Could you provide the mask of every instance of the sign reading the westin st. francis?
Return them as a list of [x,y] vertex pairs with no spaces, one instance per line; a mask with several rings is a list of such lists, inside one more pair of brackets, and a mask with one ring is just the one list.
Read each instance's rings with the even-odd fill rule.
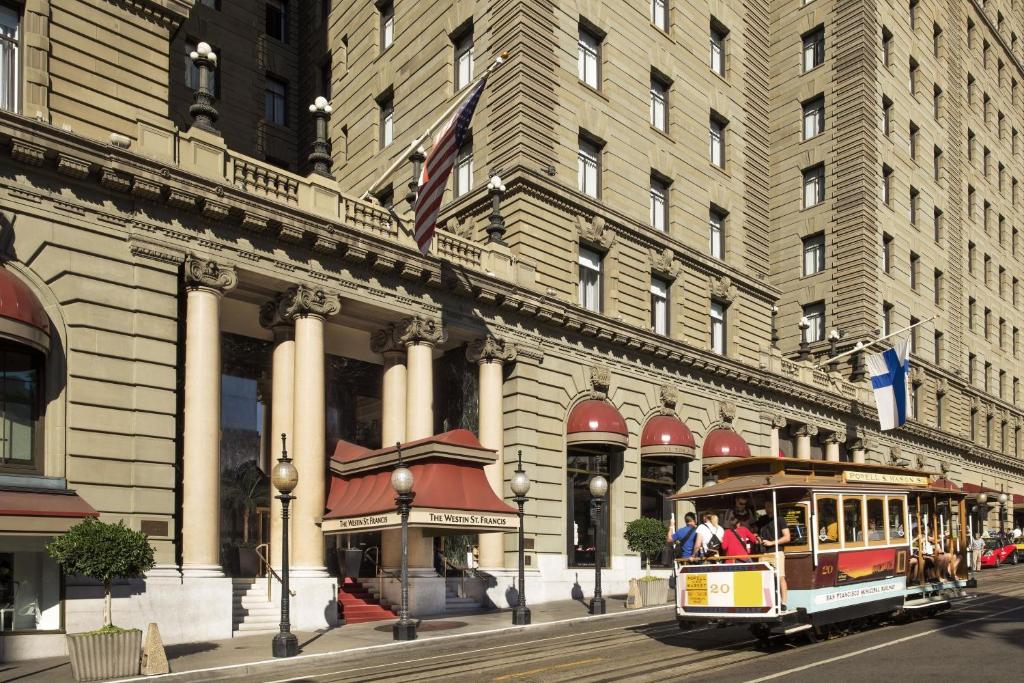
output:
[[[518,529],[518,517],[512,514],[430,509],[418,509],[414,507],[410,512],[409,521],[410,526],[429,527],[451,527],[489,529]],[[401,516],[396,512],[386,513],[339,519],[324,520],[323,527],[325,531],[340,531],[363,530],[401,526]]]

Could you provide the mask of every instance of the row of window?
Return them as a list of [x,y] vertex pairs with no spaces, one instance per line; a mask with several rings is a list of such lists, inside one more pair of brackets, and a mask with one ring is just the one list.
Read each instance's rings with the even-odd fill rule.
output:
[[[588,310],[598,313],[603,311],[604,254],[580,244],[578,256],[578,301],[580,306]],[[670,291],[673,283],[670,279],[653,275],[650,282],[650,329],[657,334],[671,336],[671,300]],[[709,307],[708,328],[710,349],[714,352],[723,355],[727,352],[726,320],[728,307],[726,302],[712,300]]]

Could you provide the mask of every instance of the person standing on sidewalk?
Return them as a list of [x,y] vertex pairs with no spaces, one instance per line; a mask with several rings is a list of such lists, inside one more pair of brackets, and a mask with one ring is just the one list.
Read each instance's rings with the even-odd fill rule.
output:
[[973,538],[971,547],[972,551],[972,570],[977,573],[981,568],[981,559],[985,546],[983,535],[979,534]]

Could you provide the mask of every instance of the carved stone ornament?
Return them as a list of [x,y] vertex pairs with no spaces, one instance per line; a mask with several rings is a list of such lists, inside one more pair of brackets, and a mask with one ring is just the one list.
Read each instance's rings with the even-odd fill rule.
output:
[[461,221],[455,217],[451,217],[445,224],[444,228],[446,231],[463,238],[470,239],[472,238],[473,226],[471,222],[467,221]]
[[222,293],[234,288],[237,284],[237,275],[233,267],[222,266],[213,261],[189,255],[186,259],[184,266],[184,279],[186,287],[193,289],[209,289],[218,291]]
[[614,242],[616,235],[613,229],[607,227],[605,219],[599,216],[594,216],[589,222],[582,216],[577,216],[577,227],[580,238],[584,241],[606,250],[610,248]]
[[405,345],[398,340],[394,323],[389,323],[386,327],[378,330],[373,333],[370,341],[371,349],[374,353],[383,354],[405,353]]
[[951,469],[950,463],[944,460],[939,462],[939,469],[943,476],[948,475]]
[[261,306],[259,316],[259,324],[266,329],[293,328],[293,321],[282,317],[282,304],[285,297],[285,293],[278,293],[275,297],[265,302]]
[[466,349],[466,359],[472,363],[495,362],[508,363],[515,360],[517,353],[514,344],[490,335],[486,335],[469,343]]
[[720,301],[727,303],[733,302],[738,297],[738,289],[727,275],[716,278],[712,277],[710,283],[710,292],[711,298]]
[[902,448],[898,445],[894,445],[890,447],[889,460],[889,464],[897,466],[902,458]]
[[772,413],[761,413],[760,418],[772,428],[777,429],[781,429],[787,427],[788,421],[786,417],[778,413]]
[[928,462],[927,455],[923,453],[917,453],[915,458],[917,469],[922,470],[926,469]]
[[294,285],[281,297],[278,314],[283,320],[293,320],[304,317],[313,316],[325,318],[335,315],[341,311],[341,304],[338,296],[328,293],[321,289],[314,289],[305,285]]
[[817,435],[819,431],[818,426],[805,423],[800,424],[795,424],[791,426],[791,435],[795,437],[807,436],[812,437]]
[[971,410],[977,412],[981,412],[982,408],[982,403],[979,397],[973,396],[970,401]]
[[938,378],[936,381],[936,386],[935,388],[936,394],[941,395],[946,394],[948,390],[948,384],[946,378]]
[[671,248],[666,247],[660,253],[655,249],[651,249],[652,270],[668,276],[674,279],[682,272],[682,264],[676,257]]
[[1009,414],[1004,410],[998,410],[998,417],[1000,424],[1007,424],[1009,421]]
[[676,409],[678,401],[678,389],[673,385],[667,384],[659,386],[659,400],[661,405],[660,410],[660,414],[672,416],[676,415]]
[[443,343],[447,340],[447,334],[440,322],[433,319],[420,316],[413,316],[404,319],[395,324],[395,339],[403,345],[422,344],[437,345]]
[[607,398],[610,387],[610,370],[604,366],[597,365],[589,367],[589,381],[591,385],[591,397],[595,399],[602,400]]
[[732,422],[735,420],[737,407],[735,403],[731,401],[721,401],[719,404],[719,417],[721,421],[727,425],[731,426]]
[[847,434],[845,430],[840,430],[836,429],[826,434],[823,438],[825,443],[841,444],[846,442],[847,438]]
[[924,383],[926,375],[923,369],[918,366],[912,366],[909,371],[908,375],[912,385],[918,386]]

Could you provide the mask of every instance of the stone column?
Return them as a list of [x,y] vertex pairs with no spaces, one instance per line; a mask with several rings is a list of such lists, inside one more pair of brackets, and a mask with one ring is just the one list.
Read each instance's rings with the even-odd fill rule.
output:
[[850,450],[852,462],[858,464],[864,464],[866,461],[866,441],[862,438],[856,438],[851,444]]
[[295,321],[293,422],[294,442],[289,448],[298,474],[298,484],[294,492],[296,498],[292,505],[293,522],[291,538],[293,552],[290,558],[293,575],[300,577],[326,577],[323,535],[317,521],[325,512],[327,460],[325,449],[325,380],[324,329],[325,319],[340,312],[340,301],[336,295],[300,285],[290,288],[282,304],[282,318]]
[[220,488],[221,351],[220,344],[220,298],[238,283],[234,269],[191,256],[184,262],[184,280],[187,293],[185,348],[182,512],[182,572],[185,577],[223,577],[219,554]]
[[811,438],[818,433],[818,429],[815,425],[803,424],[794,426],[792,433],[796,438],[796,456],[798,459],[811,460],[811,454],[810,450],[811,444]]
[[[281,294],[274,299],[265,303],[260,311],[260,324],[272,331],[274,339],[272,362],[270,429],[265,438],[269,444],[270,472],[280,456],[282,447],[281,435],[286,434],[289,451],[294,447],[293,435],[295,342],[293,322],[281,316],[282,303],[286,300]],[[281,568],[282,534],[281,503],[276,497],[278,493],[271,482],[267,482],[270,489],[270,563],[276,570]]]
[[[499,499],[504,499],[504,391],[504,363],[513,361],[516,354],[514,346],[492,336],[488,335],[471,343],[467,349],[467,360],[479,365],[479,440],[484,447],[495,450],[497,454],[496,462],[485,467],[485,473],[489,483]],[[498,532],[479,535],[480,563],[483,570],[504,568],[504,533]]]
[[840,462],[840,444],[846,442],[846,433],[841,431],[834,431],[825,436],[825,460],[831,462]]
[[[382,355],[384,360],[384,370],[382,392],[382,447],[389,447],[406,440],[406,426],[407,374],[405,345],[396,338],[396,327],[390,323],[387,327],[374,333],[371,338],[371,350]],[[399,530],[389,529],[381,532],[380,559],[382,566],[389,568],[400,567],[401,535]]]
[[[783,415],[772,413],[766,413],[761,416],[770,426],[769,457],[778,457],[780,450],[780,429],[786,427],[788,423],[787,419]],[[793,453],[788,456],[792,457]]]

